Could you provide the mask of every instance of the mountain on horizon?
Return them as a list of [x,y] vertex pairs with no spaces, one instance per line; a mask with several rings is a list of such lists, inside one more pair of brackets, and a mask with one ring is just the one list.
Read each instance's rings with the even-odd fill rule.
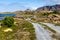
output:
[[49,6],[45,6],[37,8],[36,11],[60,11],[60,4],[56,4],[56,5]]

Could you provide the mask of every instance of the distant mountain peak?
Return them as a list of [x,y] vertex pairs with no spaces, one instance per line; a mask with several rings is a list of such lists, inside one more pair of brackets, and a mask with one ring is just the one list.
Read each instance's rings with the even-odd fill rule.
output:
[[56,4],[56,5],[49,6],[45,6],[37,8],[36,11],[60,11],[60,4]]

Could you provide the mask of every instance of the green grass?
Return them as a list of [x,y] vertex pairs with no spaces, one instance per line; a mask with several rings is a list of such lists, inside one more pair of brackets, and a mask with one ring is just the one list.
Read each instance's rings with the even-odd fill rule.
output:
[[33,15],[29,15],[26,14],[22,15],[19,16],[23,16],[25,18],[29,18],[33,17]]
[[[36,40],[35,31],[35,29],[34,29],[32,24],[27,21],[23,20],[20,20],[19,23],[11,27],[10,28],[14,31],[10,32],[4,32],[3,30],[7,29],[9,27],[4,27],[0,28],[0,40],[17,40],[15,39],[20,40],[23,38],[24,34],[20,32],[29,32],[31,34],[28,36],[30,39],[31,40]],[[19,26],[16,26],[17,25]]]
[[[35,31],[34,30],[36,29],[34,29],[32,24],[27,21],[23,20],[23,23],[21,20],[19,24],[20,27],[23,31],[27,31],[31,33],[30,38],[32,39],[30,40],[34,40],[36,38],[35,35]],[[23,29],[24,28],[26,29]]]

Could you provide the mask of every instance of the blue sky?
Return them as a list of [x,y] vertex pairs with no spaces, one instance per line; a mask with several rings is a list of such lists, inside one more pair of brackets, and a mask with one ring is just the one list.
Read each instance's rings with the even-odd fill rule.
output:
[[33,9],[33,10],[38,8],[39,7],[45,6],[48,5],[60,4],[60,0],[0,0],[0,12],[5,12],[9,11],[7,12],[12,11],[24,10],[30,8],[28,9]]

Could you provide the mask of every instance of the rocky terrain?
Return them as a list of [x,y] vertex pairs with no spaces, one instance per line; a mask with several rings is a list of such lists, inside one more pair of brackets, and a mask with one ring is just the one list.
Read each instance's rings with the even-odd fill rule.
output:
[[58,5],[46,6],[45,6],[37,8],[36,12],[37,11],[60,11],[60,4],[56,4]]

